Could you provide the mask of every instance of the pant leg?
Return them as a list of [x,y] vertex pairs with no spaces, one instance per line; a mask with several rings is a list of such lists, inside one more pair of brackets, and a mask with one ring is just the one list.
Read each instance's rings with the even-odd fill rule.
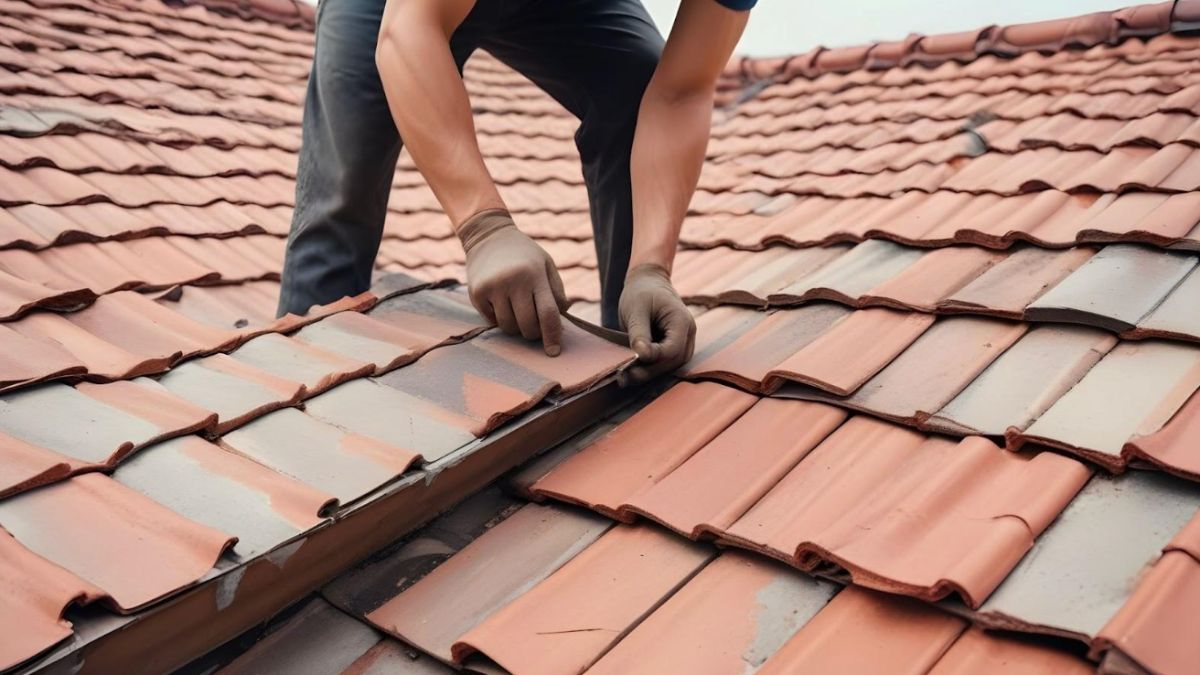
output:
[[[394,124],[375,62],[375,51],[385,0],[323,0],[318,7],[314,58],[306,94],[293,220],[286,248],[278,312],[302,314],[314,305],[323,304],[368,290],[382,234],[396,164],[402,143]],[[470,16],[452,38],[451,47],[460,69],[474,49],[474,36],[481,21]]]
[[617,306],[629,262],[633,231],[630,158],[638,110],[643,93],[657,65],[663,46],[663,38],[640,0],[534,0],[524,3],[491,34],[480,39],[480,46],[533,81],[582,121],[575,138],[582,162],[583,177],[587,188],[602,292],[602,322],[606,327],[619,328]]

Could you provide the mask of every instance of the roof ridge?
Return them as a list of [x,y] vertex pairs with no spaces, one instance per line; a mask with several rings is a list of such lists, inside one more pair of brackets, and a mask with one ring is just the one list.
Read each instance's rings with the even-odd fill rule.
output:
[[249,20],[260,20],[283,25],[292,28],[303,28],[311,30],[315,27],[316,3],[311,4],[302,0],[161,0],[166,5],[172,7],[182,7],[199,6],[219,14]]
[[1087,48],[1100,44],[1114,45],[1133,37],[1150,37],[1165,33],[1200,30],[1200,0],[1169,0],[1161,2],[1050,20],[1004,26],[990,25],[962,32],[927,35],[913,33],[900,40],[836,48],[816,47],[806,53],[783,57],[754,58],[746,57],[734,58],[728,63],[723,74],[728,86],[731,80],[738,80],[742,86],[763,81],[798,77],[815,78],[828,73],[846,73],[858,70],[880,70],[917,64],[935,66],[949,61],[968,62],[984,55],[1014,57],[1033,51],[1054,52],[1073,47]]

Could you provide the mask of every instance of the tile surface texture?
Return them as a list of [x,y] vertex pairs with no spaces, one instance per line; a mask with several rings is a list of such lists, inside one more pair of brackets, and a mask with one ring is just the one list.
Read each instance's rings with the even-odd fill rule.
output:
[[[527,507],[473,541],[480,552],[449,556],[479,534],[416,538],[392,572],[426,576],[337,611],[378,620],[366,631],[316,609],[285,625],[239,667],[260,671],[337,657],[325,670],[445,672],[430,656],[411,661],[390,630],[449,661],[453,644],[471,632],[500,664],[530,668],[517,644],[555,641],[561,663],[636,672],[629,655],[746,670],[849,669],[928,672],[1075,672],[1081,663],[1059,643],[996,637],[914,601],[851,588],[810,617],[780,615],[776,601],[824,586],[763,555],[846,582],[930,599],[956,594],[983,611],[956,610],[979,623],[1085,639],[1090,657],[1166,673],[1194,671],[1196,639],[1186,632],[1198,589],[1194,524],[1200,339],[1200,41],[1200,9],[1183,1],[766,59],[735,58],[720,76],[707,156],[683,224],[673,277],[699,319],[696,356],[684,381],[576,453],[567,445],[523,479],[522,495],[573,500],[575,507]],[[0,669],[57,645],[51,659],[90,657],[96,622],[165,599],[218,569],[231,580],[246,556],[271,551],[308,528],[350,528],[396,480],[427,480],[493,431],[521,444],[523,413],[549,410],[621,369],[630,354],[568,328],[568,350],[557,360],[488,329],[465,297],[463,253],[435,196],[407,155],[396,165],[371,290],[298,315],[274,316],[292,210],[316,10],[298,1],[0,0],[0,527],[11,534],[0,569],[20,618],[0,610]],[[482,154],[518,224],[555,259],[570,298],[595,313],[600,281],[572,116],[529,81],[481,51],[463,69]],[[706,562],[676,576],[606,542],[645,531],[648,552],[702,550]],[[581,602],[616,631],[539,636],[528,621],[573,618]],[[580,589],[612,588],[613,573],[589,585],[576,555],[620,562],[630,582],[592,603]],[[183,623],[146,650],[198,649],[205,633]],[[619,529],[579,505],[622,520],[651,520]],[[511,522],[516,546],[488,536]],[[749,549],[717,554],[706,538]],[[170,614],[166,603],[133,621]],[[661,636],[664,622],[687,628]]]

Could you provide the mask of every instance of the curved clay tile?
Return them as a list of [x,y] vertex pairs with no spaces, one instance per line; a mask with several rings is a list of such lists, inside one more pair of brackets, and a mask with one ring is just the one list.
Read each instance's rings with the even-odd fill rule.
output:
[[86,365],[56,342],[28,337],[5,325],[0,325],[0,392],[41,381],[81,375],[87,372]]
[[[958,443],[940,438],[931,438],[869,418],[855,417],[831,434],[722,536],[730,541],[788,560],[808,570],[824,561],[833,562],[847,569],[857,584],[934,600],[956,592],[971,606],[978,606],[1031,547],[1033,540],[1066,505],[1091,474],[1082,464],[1048,452],[1031,459],[1008,453],[978,436]],[[912,517],[919,518],[923,526],[914,529]]]
[[593,675],[623,675],[627,673],[753,673],[797,631],[822,609],[837,590],[835,584],[796,573],[773,562],[735,552],[725,552],[705,567],[594,665],[587,672]]
[[419,452],[409,448],[401,448],[364,436],[346,432],[294,409],[284,409],[264,416],[241,428],[224,435],[220,440],[221,446],[336,497],[343,506],[350,503],[402,475],[421,459]]
[[840,592],[767,661],[758,673],[762,675],[782,675],[805,672],[855,675],[886,672],[901,675],[915,675],[928,672],[967,627],[963,620],[918,602],[851,587]]
[[375,372],[374,364],[342,356],[338,354],[311,346],[299,340],[273,333],[269,333],[251,339],[229,354],[231,358],[246,363],[272,375],[304,384],[307,396],[314,396],[346,381],[369,375]]
[[470,663],[469,657],[479,654],[511,672],[533,675],[583,672],[713,557],[713,549],[692,544],[648,526],[616,526],[544,580],[472,628],[453,645],[452,652],[456,664]]
[[131,612],[185,588],[209,572],[221,554],[237,540],[231,536],[189,520],[101,474],[90,473],[0,501],[0,524],[28,549],[102,589],[120,611]]
[[63,617],[67,607],[73,604],[84,604],[106,596],[102,590],[28,550],[0,528],[0,587],[5,588],[5,602],[0,607],[0,670],[7,670],[41,653],[71,635],[72,624]]
[[611,521],[586,512],[530,504],[523,507],[487,531],[407,589],[391,598],[365,616],[367,621],[446,662],[452,661],[452,646],[479,624],[525,593],[588,547],[611,527]]
[[1195,603],[1200,603],[1200,560],[1182,551],[1169,551],[1146,572],[1130,598],[1118,613],[1101,631],[1097,639],[1097,647],[1114,647],[1151,672],[1182,675],[1193,671],[1200,656],[1200,648],[1195,640],[1187,639],[1188,627],[1193,625]]
[[1161,428],[1134,436],[1122,447],[1121,456],[1146,460],[1168,471],[1196,480],[1200,480],[1200,393],[1194,393],[1187,401]]
[[[536,495],[556,497],[587,506],[612,517],[620,517],[618,510],[631,497],[669,473],[720,433],[757,401],[757,397],[718,384],[681,382],[673,387],[612,432],[554,469],[531,488]],[[663,434],[662,429],[675,429],[678,434]]]
[[153,500],[190,521],[233,534],[236,539],[233,551],[243,558],[253,557],[288,541],[324,522],[323,516],[336,508],[336,500],[333,496],[244,457],[227,451],[196,436],[186,436],[151,446],[122,464],[113,475],[115,481]]
[[223,354],[217,354],[182,364],[170,370],[159,379],[159,384],[173,394],[201,408],[214,411],[218,417],[216,434],[223,434],[271,411],[297,405],[305,398],[306,390],[304,384],[276,376]]
[[0,432],[0,499],[42,485],[62,480],[70,474],[71,466],[64,456]]
[[9,320],[17,318],[34,309],[42,309],[60,311],[72,311],[87,305],[95,299],[96,294],[89,289],[80,287],[75,289],[50,288],[40,284],[28,281],[21,277],[0,269],[0,320]]

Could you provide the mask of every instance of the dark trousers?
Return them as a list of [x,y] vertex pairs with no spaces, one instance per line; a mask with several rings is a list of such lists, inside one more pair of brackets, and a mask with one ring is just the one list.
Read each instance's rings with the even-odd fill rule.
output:
[[[618,327],[617,306],[629,260],[632,232],[630,155],[639,103],[661,53],[663,39],[639,0],[480,0],[452,37],[451,48],[460,70],[470,55],[480,47],[534,82],[581,121],[575,137],[587,189],[602,291],[602,320],[605,326]],[[385,0],[322,0],[318,10],[315,54],[307,91],[296,190],[296,203],[284,264],[279,313],[304,313],[311,307],[367,290],[383,230],[390,188],[402,142],[392,120],[375,62],[375,48]]]

